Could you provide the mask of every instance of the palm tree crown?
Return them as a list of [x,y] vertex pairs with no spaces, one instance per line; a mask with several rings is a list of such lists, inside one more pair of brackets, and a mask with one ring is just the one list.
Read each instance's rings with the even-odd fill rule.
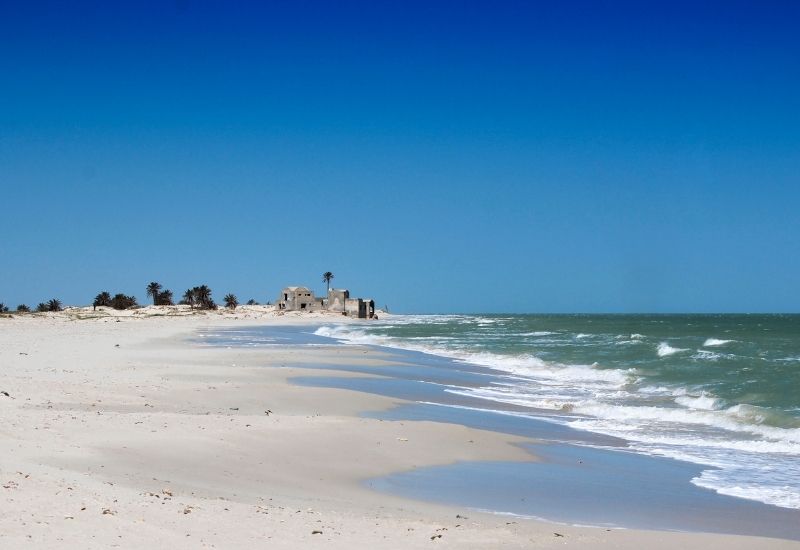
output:
[[162,289],[162,285],[157,282],[152,282],[146,287],[147,295],[153,297],[153,305],[158,305],[158,301],[159,293]]
[[334,278],[334,274],[332,272],[328,271],[322,275],[324,283],[325,281],[327,285],[327,290],[329,293],[330,287],[330,281]]
[[194,289],[187,289],[183,295],[182,299],[185,304],[190,305],[190,310],[194,307],[196,300]]
[[224,296],[224,301],[227,308],[231,309],[235,309],[238,305],[238,300],[237,298],[234,294],[230,293]]

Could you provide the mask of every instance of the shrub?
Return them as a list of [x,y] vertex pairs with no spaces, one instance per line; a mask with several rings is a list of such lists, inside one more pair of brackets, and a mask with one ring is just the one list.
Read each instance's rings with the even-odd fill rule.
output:
[[119,293],[113,297],[111,301],[111,305],[114,309],[121,310],[125,310],[138,305],[135,296],[129,296]]
[[158,295],[156,299],[157,305],[163,305],[170,306],[174,305],[173,300],[173,295],[172,291],[167,289],[158,293]]
[[111,306],[112,298],[109,292],[103,291],[96,296],[93,303],[93,307],[104,306]]

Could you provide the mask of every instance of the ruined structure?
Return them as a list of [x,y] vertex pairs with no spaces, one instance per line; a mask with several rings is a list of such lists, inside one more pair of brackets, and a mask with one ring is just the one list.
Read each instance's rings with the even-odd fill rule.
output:
[[327,297],[315,297],[314,292],[307,287],[297,286],[291,286],[283,289],[276,303],[276,307],[281,311],[326,311],[337,312],[348,316],[360,318],[373,318],[375,314],[375,305],[373,299],[351,298],[348,289],[329,289]]
[[318,309],[313,291],[305,287],[291,286],[283,289],[281,296],[278,301],[278,309],[289,311],[313,310]]

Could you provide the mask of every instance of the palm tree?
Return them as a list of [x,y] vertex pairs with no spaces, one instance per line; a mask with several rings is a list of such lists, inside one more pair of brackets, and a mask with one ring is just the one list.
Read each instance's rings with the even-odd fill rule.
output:
[[21,304],[17,306],[16,311],[20,313],[30,312],[30,308],[28,306],[24,304]]
[[194,287],[193,290],[196,301],[202,308],[207,309],[212,309],[213,300],[211,299],[211,295],[212,291],[209,287],[205,285],[200,285],[202,286]]
[[146,288],[148,296],[152,296],[153,300],[153,305],[158,305],[158,301],[159,293],[162,289],[162,285],[157,282],[151,282]]
[[323,281],[326,282],[327,286],[327,291],[329,294],[330,288],[330,281],[334,278],[334,274],[332,272],[328,271],[323,274]]
[[158,300],[157,298],[158,305],[163,305],[170,306],[174,305],[173,302],[173,294],[171,290],[167,289],[158,294]]
[[96,296],[93,303],[93,309],[99,306],[111,306],[112,298],[109,292],[103,291]]
[[247,301],[247,305],[258,305],[258,303],[254,298],[253,300],[252,298]]
[[9,311],[9,308],[2,303],[0,303],[0,313],[4,313]]
[[230,309],[235,309],[238,305],[238,300],[237,298],[234,294],[230,293],[224,296],[224,298],[225,306]]
[[190,305],[190,310],[194,307],[196,300],[194,289],[187,289],[183,295],[182,300],[185,304]]
[[48,310],[49,311],[53,312],[57,312],[62,310],[62,304],[59,300],[54,298],[54,299],[49,300],[47,304]]
[[47,303],[42,302],[37,305],[36,311],[39,312],[45,312],[49,311],[49,307]]

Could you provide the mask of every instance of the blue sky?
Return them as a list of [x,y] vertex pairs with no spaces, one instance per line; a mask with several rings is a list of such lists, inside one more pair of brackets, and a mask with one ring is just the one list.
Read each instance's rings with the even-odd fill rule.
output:
[[800,311],[800,33],[800,4],[793,2],[350,2],[226,3],[182,2],[0,4],[0,258],[0,301],[12,306],[58,297],[67,304],[87,304],[99,290],[132,294],[145,301],[145,285],[153,279],[178,293],[191,286],[208,283],[218,298],[228,292],[262,301],[274,298],[284,284],[306,284],[322,291],[321,273],[331,270],[337,284],[402,312],[607,312]]

